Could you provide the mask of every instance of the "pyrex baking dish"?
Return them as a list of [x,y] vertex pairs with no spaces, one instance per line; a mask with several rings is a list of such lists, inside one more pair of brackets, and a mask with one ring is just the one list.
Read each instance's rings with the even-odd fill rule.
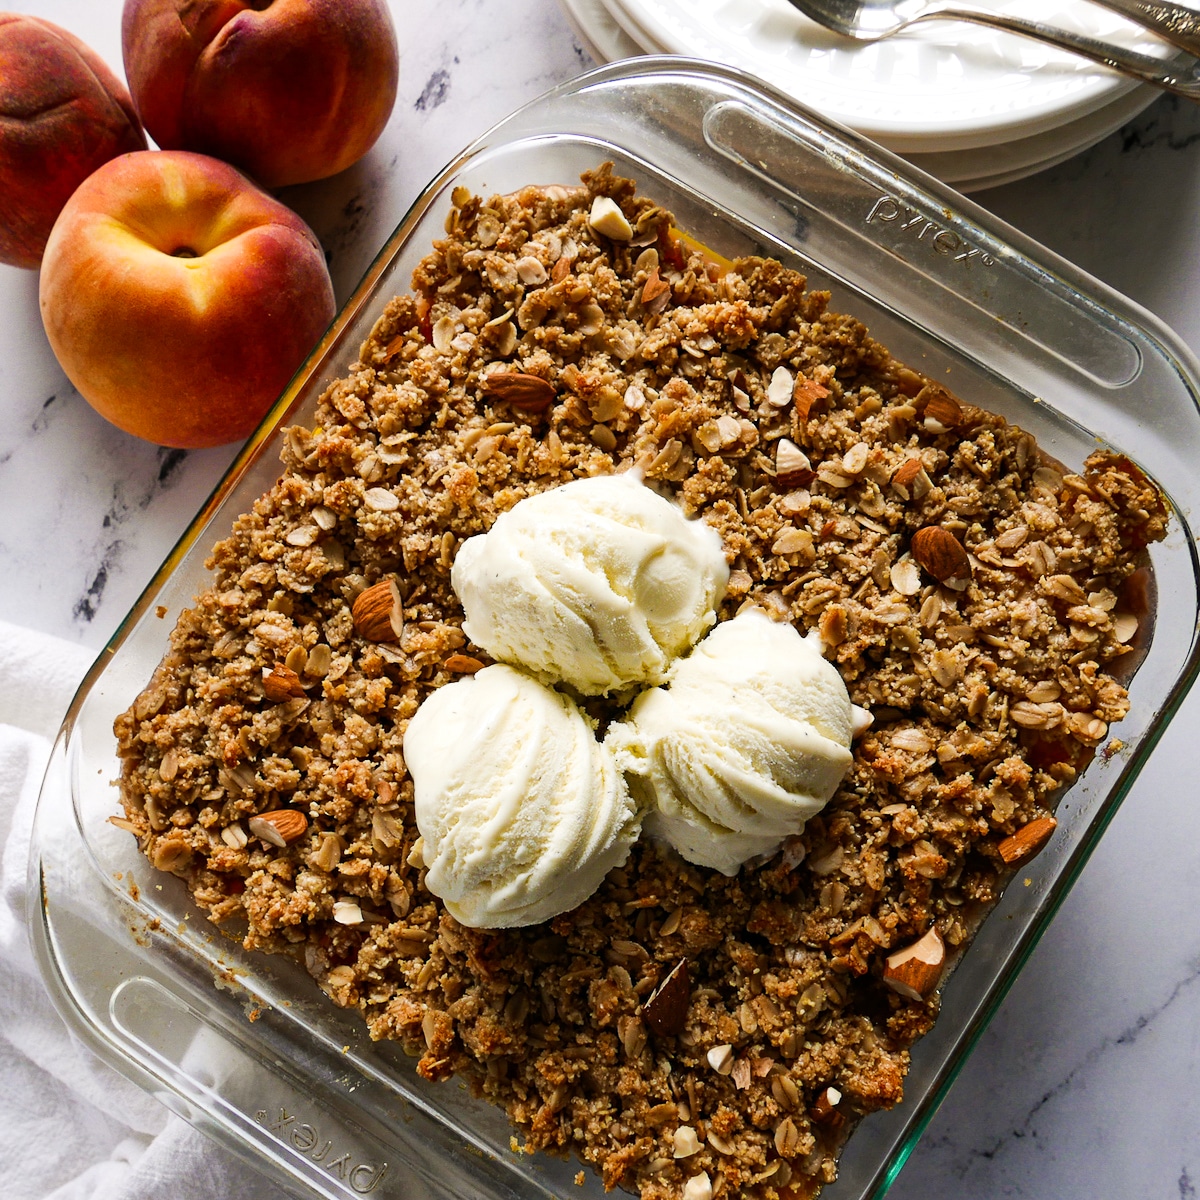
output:
[[883,1195],[1003,994],[1069,887],[1197,673],[1198,566],[1189,524],[1198,489],[1193,463],[1200,460],[1200,377],[1189,352],[1152,317],[914,169],[732,70],[682,59],[642,59],[594,71],[519,111],[462,153],[420,196],[329,331],[159,571],[80,688],[56,744],[38,810],[31,878],[40,918],[32,932],[44,974],[64,1018],[89,1046],[184,1117],[294,1190],[313,1196],[496,1197],[600,1196],[600,1180],[574,1185],[578,1164],[515,1154],[503,1113],[471,1098],[464,1085],[423,1082],[397,1045],[371,1043],[357,1018],[332,1006],[302,970],[287,962],[246,953],[205,922],[176,878],[152,871],[127,834],[106,822],[117,809],[114,717],[131,703],[158,663],[175,618],[204,584],[207,550],[276,477],[281,427],[309,416],[322,389],[344,373],[389,296],[407,289],[410,273],[440,230],[455,185],[489,195],[533,183],[568,183],[606,158],[676,215],[677,225],[719,254],[766,253],[797,266],[833,294],[833,308],[860,317],[896,357],[1032,431],[1052,456],[1076,467],[1098,443],[1115,447],[1157,480],[1173,509],[1170,536],[1150,552],[1159,595],[1152,643],[1130,689],[1132,708],[1105,755],[1098,755],[1060,804],[1058,833],[991,913],[945,986],[939,1023],[916,1047],[903,1106],[865,1119],[847,1143],[829,1200]]

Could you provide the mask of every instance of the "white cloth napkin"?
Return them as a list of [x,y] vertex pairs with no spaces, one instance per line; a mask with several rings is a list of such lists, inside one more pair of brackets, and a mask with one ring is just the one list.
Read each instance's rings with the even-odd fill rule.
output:
[[74,1041],[54,1009],[33,960],[27,933],[27,873],[34,808],[54,732],[92,656],[80,647],[0,621],[0,1132],[0,1195],[6,1200],[285,1200],[285,1194],[173,1115]]

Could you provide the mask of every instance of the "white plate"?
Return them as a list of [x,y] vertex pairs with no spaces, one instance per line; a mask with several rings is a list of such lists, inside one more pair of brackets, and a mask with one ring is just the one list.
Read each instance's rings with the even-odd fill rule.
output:
[[[1096,110],[1047,131],[989,147],[954,151],[939,151],[906,155],[914,164],[963,191],[975,191],[1019,180],[1073,156],[1122,126],[1155,99],[1159,92],[1147,86],[1139,86]],[[618,23],[602,0],[559,0],[565,14],[586,49],[597,62],[608,62],[661,50],[657,47],[640,45]]]
[[559,0],[560,6],[584,48],[598,64],[602,64],[642,55],[650,52],[627,34],[604,6],[603,0]]
[[[1100,110],[1143,86],[1041,43],[963,22],[926,22],[880,44],[854,44],[822,30],[782,0],[604,0],[609,14],[631,41],[652,52],[679,53],[722,62],[747,70],[811,107],[903,153],[940,153],[975,149],[1042,134]],[[1107,10],[1072,0],[997,0],[997,7],[1164,57],[1171,53],[1163,42]]]
[[999,145],[941,153],[911,153],[903,155],[910,162],[963,192],[972,192],[1016,181],[1064,161],[1098,142],[1124,125],[1157,99],[1159,91],[1143,84],[1101,108],[1053,129]]

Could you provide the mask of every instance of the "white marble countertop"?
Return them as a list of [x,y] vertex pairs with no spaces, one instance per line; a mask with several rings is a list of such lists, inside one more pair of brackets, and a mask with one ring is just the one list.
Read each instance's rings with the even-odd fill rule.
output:
[[[1200,923],[1190,918],[1200,901],[1200,786],[1188,747],[1200,710],[1199,693],[1181,711],[890,1193],[892,1200],[1138,1197],[1189,1200],[1200,1187]],[[68,384],[47,346],[38,315],[36,274],[0,266],[0,514],[0,618],[59,635],[99,650],[231,460],[234,447],[185,454],[143,444],[105,424]],[[400,99],[382,140],[362,164],[334,180],[292,189],[284,196],[314,227],[326,249],[339,299],[343,299],[423,184],[459,149],[505,112],[592,65],[552,0],[392,0],[403,52]],[[1163,97],[1127,127],[1088,152],[1039,176],[976,196],[983,205],[1132,297],[1172,325],[1195,352],[1200,345],[1200,107]],[[9,8],[46,17],[74,31],[119,70],[120,0],[9,0]]]

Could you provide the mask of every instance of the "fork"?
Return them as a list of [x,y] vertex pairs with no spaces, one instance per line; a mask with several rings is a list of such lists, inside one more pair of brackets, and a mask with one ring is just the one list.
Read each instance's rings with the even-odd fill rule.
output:
[[[1164,60],[1036,21],[1007,15],[967,0],[789,0],[797,10],[825,28],[861,41],[872,42],[891,36],[916,21],[932,19],[963,20],[1037,39],[1188,99],[1200,102],[1200,60],[1194,52]],[[1148,10],[1168,8],[1157,0],[1101,0],[1105,5],[1145,24]],[[1190,15],[1190,23],[1177,21],[1171,39],[1178,46],[1184,37],[1196,41],[1197,14],[1185,9],[1179,10]]]
[[1200,57],[1200,12],[1168,0],[1092,0],[1097,4],[1119,14],[1151,31],[1194,56]]

